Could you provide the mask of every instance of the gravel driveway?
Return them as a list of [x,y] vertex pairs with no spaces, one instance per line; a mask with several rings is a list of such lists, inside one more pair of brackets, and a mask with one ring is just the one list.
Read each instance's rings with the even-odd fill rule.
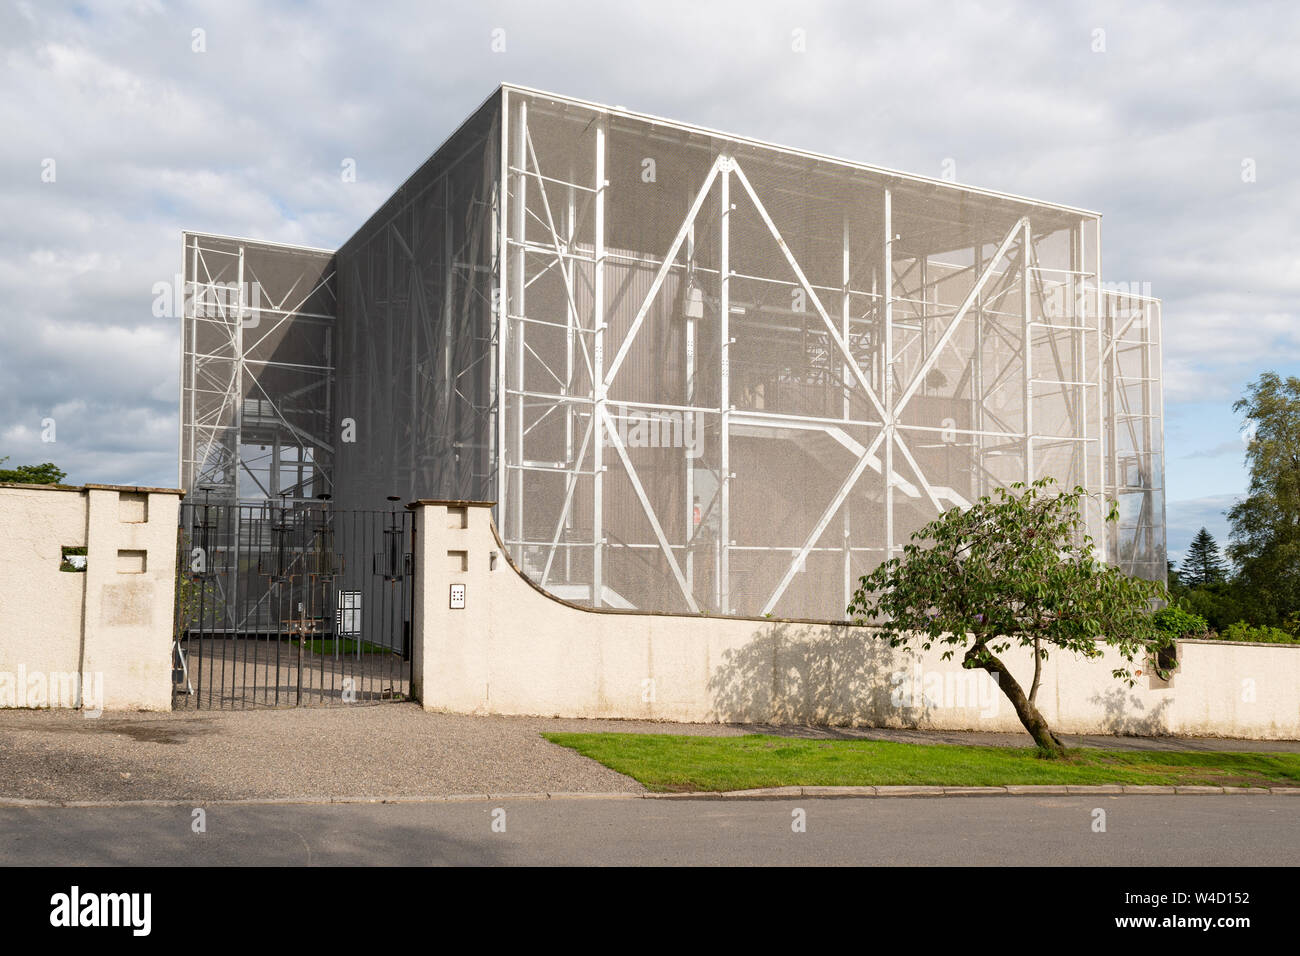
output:
[[91,720],[74,713],[29,710],[0,713],[0,797],[53,800],[234,799],[251,798],[401,796],[553,791],[641,791],[640,784],[540,737],[541,730],[645,729],[660,732],[729,732],[725,728],[595,721],[463,716],[423,712],[415,703],[388,703],[342,707],[243,711],[109,714]]

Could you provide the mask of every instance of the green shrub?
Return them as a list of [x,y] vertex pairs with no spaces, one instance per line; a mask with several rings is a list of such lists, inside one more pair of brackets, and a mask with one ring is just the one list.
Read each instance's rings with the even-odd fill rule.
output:
[[1230,625],[1219,634],[1220,639],[1231,641],[1237,641],[1261,643],[1300,644],[1300,639],[1278,628],[1266,626],[1253,626],[1244,621],[1240,621]]
[[1154,622],[1159,629],[1174,639],[1189,636],[1202,636],[1208,632],[1208,624],[1205,618],[1198,614],[1193,613],[1177,606],[1171,606],[1158,611],[1154,616]]
[[1178,598],[1178,605],[1188,612],[1204,617],[1211,630],[1222,631],[1231,623],[1245,619],[1250,616],[1251,604],[1234,584],[1219,583],[1184,589]]

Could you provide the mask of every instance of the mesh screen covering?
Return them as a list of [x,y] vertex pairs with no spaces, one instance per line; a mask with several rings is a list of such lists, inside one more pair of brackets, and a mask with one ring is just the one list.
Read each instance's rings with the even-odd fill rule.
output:
[[494,495],[494,325],[492,307],[494,268],[498,106],[495,98],[473,115],[341,248],[337,257],[341,322],[338,351],[335,477],[338,504],[346,508],[383,509],[386,496],[490,500]]
[[[554,593],[582,603],[720,614],[839,618],[856,581],[943,509],[967,504],[995,487],[1046,476],[1103,493],[1119,473],[1103,471],[1106,449],[1121,440],[1140,443],[1119,458],[1152,463],[1159,429],[1113,436],[1103,363],[1132,361],[1123,350],[1110,355],[1100,309],[1095,216],[921,182],[511,89],[507,91],[504,400],[499,517],[507,545],[525,572]],[[1146,508],[1107,540],[1094,514],[1093,530],[1140,574],[1163,574],[1163,505],[1144,490]],[[1158,372],[1146,382],[1145,403],[1159,395]]]
[[1106,474],[1109,493],[1119,503],[1120,519],[1111,529],[1111,558],[1131,574],[1163,581],[1167,571],[1163,461],[1163,413],[1161,379],[1161,318],[1159,301],[1122,291],[1107,292],[1103,297],[1104,320],[1107,327],[1108,353],[1104,374],[1108,401],[1107,416],[1112,437],[1107,448]]
[[382,508],[387,495],[495,500],[498,526],[515,563],[549,592],[582,604],[663,611],[839,619],[856,581],[944,509],[967,505],[996,487],[1046,476],[1121,500],[1120,527],[1103,531],[1099,512],[1089,517],[1108,558],[1150,578],[1165,575],[1158,302],[1102,292],[1097,216],[857,166],[504,86],[337,253],[338,323],[332,346],[336,373],[328,407],[336,500],[349,508]]

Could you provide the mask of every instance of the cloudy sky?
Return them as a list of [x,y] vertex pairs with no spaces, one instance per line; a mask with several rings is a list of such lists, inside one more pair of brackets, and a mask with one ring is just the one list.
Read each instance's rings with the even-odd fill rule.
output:
[[[3,1],[0,23],[0,452],[11,464],[55,460],[74,481],[175,485],[179,359],[178,322],[151,315],[155,284],[175,275],[182,228],[336,248],[499,82],[509,81],[935,177],[952,158],[958,181],[1102,211],[1105,279],[1144,283],[1164,302],[1170,548],[1176,558],[1201,523],[1225,539],[1223,509],[1245,488],[1240,421],[1230,406],[1264,368],[1300,375],[1300,49],[1300,6],[1292,3],[699,3],[369,3],[60,3]],[[339,173],[344,158],[356,159],[357,182],[345,183]]]

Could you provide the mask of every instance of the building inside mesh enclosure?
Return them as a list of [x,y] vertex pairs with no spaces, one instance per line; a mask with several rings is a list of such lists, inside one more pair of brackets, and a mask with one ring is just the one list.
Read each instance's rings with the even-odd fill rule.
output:
[[780,147],[627,111],[504,84],[336,252],[185,232],[181,484],[221,501],[307,505],[327,493],[334,508],[387,508],[386,497],[494,500],[496,525],[515,564],[551,594],[585,605],[675,612],[839,619],[857,580],[945,508],[963,507],[998,486],[1050,476],[1120,502],[1120,522],[1104,527],[1100,510],[1088,518],[1106,559],[1149,579],[1165,576],[1160,303],[1102,282],[1099,214]]

